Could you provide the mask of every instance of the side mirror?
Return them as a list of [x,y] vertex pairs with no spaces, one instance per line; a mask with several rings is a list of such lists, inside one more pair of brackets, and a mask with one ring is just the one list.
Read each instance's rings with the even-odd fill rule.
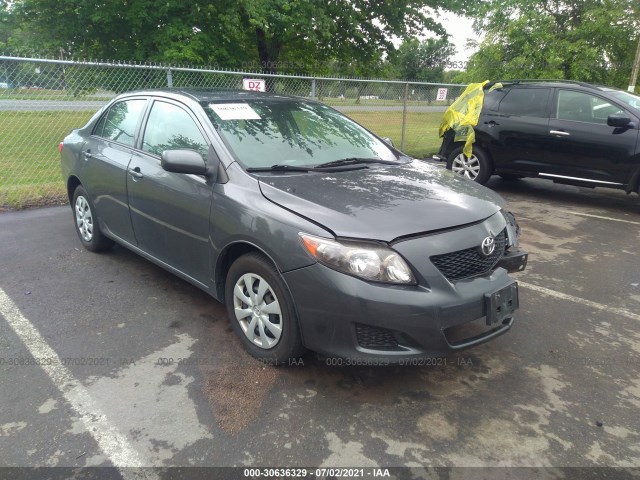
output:
[[395,148],[392,140],[388,137],[383,137],[382,140],[387,144],[390,146]]
[[626,127],[630,127],[631,121],[630,117],[619,114],[608,115],[607,121],[607,125],[612,127],[621,128]]
[[192,150],[180,149],[174,150],[166,150],[162,152],[161,159],[161,166],[165,171],[177,173],[203,175],[207,174],[207,168],[204,160],[198,152]]

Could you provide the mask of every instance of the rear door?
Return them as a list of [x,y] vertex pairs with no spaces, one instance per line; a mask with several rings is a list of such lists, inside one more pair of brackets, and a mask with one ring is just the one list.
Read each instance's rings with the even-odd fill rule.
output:
[[496,170],[511,170],[527,172],[535,172],[545,160],[539,153],[539,144],[541,139],[545,138],[548,134],[549,111],[551,94],[551,88],[542,86],[519,86],[509,88],[501,95],[494,95],[496,101],[487,104],[479,121],[477,140],[487,147],[491,154]]
[[90,138],[83,148],[83,166],[81,170],[81,179],[95,206],[101,228],[134,245],[135,241],[127,200],[126,183],[126,173],[133,151],[134,141],[148,98],[140,97],[133,97],[114,103],[99,119]]
[[128,169],[127,182],[128,196],[134,232],[139,247],[156,258],[205,285],[210,284],[209,251],[209,217],[212,198],[213,184],[203,176],[168,172],[161,167],[160,158],[162,151],[173,149],[191,149],[197,151],[206,159],[209,145],[203,129],[190,110],[179,102],[162,99],[154,99],[142,132],[138,150],[134,152]]
[[[554,101],[554,111],[549,124],[548,137],[544,144],[545,148],[544,154],[549,160],[549,166],[541,172],[541,176],[549,178],[572,179],[586,179],[593,183],[612,186],[626,183],[631,175],[632,166],[631,161],[634,154],[638,137],[638,119],[632,113],[627,111],[621,106],[595,93],[559,88],[556,93]],[[636,128],[615,128],[607,125],[607,117],[612,114],[624,114],[635,120]]]

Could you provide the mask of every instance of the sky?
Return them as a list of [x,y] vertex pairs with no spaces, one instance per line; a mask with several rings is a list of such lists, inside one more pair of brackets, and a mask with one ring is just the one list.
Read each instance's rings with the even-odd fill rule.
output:
[[453,61],[467,61],[474,50],[470,50],[466,48],[466,43],[469,38],[480,41],[482,37],[474,33],[472,27],[472,20],[466,17],[462,17],[451,13],[448,13],[436,18],[445,28],[450,37],[450,41],[456,46],[456,55],[450,59]]

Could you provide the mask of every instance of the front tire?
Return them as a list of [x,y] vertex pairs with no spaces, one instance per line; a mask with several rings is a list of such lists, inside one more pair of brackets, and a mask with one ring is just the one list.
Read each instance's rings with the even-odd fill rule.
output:
[[230,268],[225,281],[225,301],[229,318],[234,330],[249,353],[260,360],[273,365],[279,365],[298,358],[304,352],[294,306],[287,287],[275,266],[264,255],[257,253],[249,253],[237,259]]
[[463,151],[463,147],[457,147],[449,156],[447,162],[447,168],[457,174],[483,185],[489,180],[493,172],[493,168],[491,162],[486,154],[478,147],[474,147],[472,153],[471,158],[467,158]]
[[105,251],[113,247],[114,242],[110,239],[104,236],[100,229],[95,212],[95,209],[86,191],[82,186],[78,186],[74,192],[72,200],[72,207],[76,227],[76,231],[83,246],[88,250],[95,252]]

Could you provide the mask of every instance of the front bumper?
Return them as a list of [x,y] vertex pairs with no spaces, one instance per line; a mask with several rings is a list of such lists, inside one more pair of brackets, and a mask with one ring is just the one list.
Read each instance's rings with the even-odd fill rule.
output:
[[456,336],[458,327],[484,327],[487,313],[486,293],[507,288],[515,283],[503,268],[499,268],[486,276],[457,282],[447,288],[429,288],[422,286],[399,286],[370,283],[333,270],[320,264],[285,273],[284,277],[288,284],[295,303],[304,344],[308,348],[321,354],[374,364],[396,363],[411,359],[440,357],[452,352],[480,344],[505,333],[514,324],[512,315],[491,326],[482,328],[480,332]]
[[[435,234],[418,236],[396,242],[391,247],[406,259],[413,269],[418,285],[392,285],[369,282],[334,270],[321,264],[316,264],[283,274],[296,305],[303,341],[308,348],[322,354],[363,361],[398,362],[407,359],[444,356],[448,353],[483,343],[505,333],[513,325],[513,313],[518,307],[517,283],[507,275],[508,271],[521,271],[526,265],[528,256],[513,243],[517,235],[517,224],[499,212],[482,222]],[[496,265],[484,263],[492,256],[479,254],[478,248],[490,234],[502,248],[511,245]]]
[[507,272],[512,273],[519,272],[525,270],[528,260],[528,253],[519,249],[515,247],[511,247],[505,254],[502,258],[498,263],[498,267],[504,268]]

